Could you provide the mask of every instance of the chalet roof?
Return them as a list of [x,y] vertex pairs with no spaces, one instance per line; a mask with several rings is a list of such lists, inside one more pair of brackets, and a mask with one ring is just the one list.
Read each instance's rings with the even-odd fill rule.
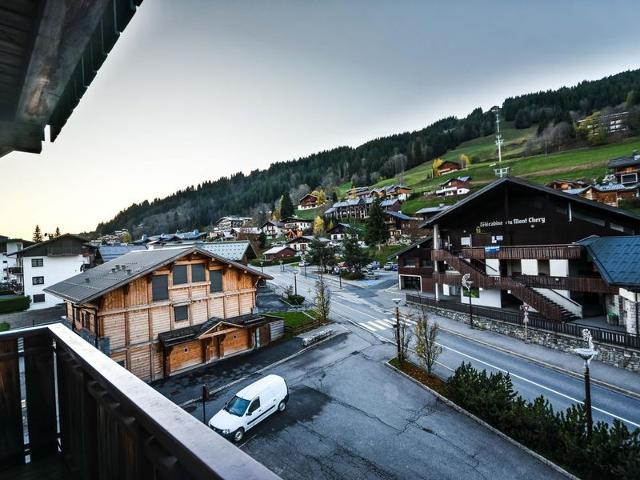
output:
[[224,319],[217,317],[213,317],[203,323],[198,325],[188,326],[168,331],[159,333],[158,338],[163,347],[173,346],[188,341],[196,339],[219,324],[226,324],[232,326],[238,326],[244,328],[262,323],[267,318],[262,315],[246,314],[238,316]]
[[417,214],[437,213],[447,209],[451,207],[451,205],[441,205],[443,206],[427,207],[418,210],[416,213]]
[[283,220],[284,223],[307,223],[311,224],[313,222],[310,220],[304,219],[296,217],[289,217]]
[[257,256],[253,247],[249,241],[224,241],[222,242],[218,242],[202,243],[198,244],[198,247],[209,252],[233,261],[242,261],[246,253],[251,258],[256,258]]
[[309,193],[305,195],[300,199],[300,203],[301,201],[307,198],[312,198],[317,200],[318,198],[317,196],[310,193]]
[[445,185],[453,181],[468,182],[471,178],[471,176],[460,176],[458,177],[451,178],[447,180],[446,180],[439,184],[440,186]]
[[286,245],[282,245],[284,246],[275,246],[263,252],[264,255],[269,255],[276,254],[288,249],[293,251],[294,249]]
[[[316,237],[308,235],[304,235],[295,238],[286,242],[287,244],[300,243],[309,243],[313,241]],[[329,242],[330,242],[330,240],[326,238],[322,237],[317,237],[317,239],[324,243]]]
[[640,155],[635,150],[630,156],[620,157],[610,160],[606,163],[608,168],[618,168],[630,166],[640,165]]
[[409,221],[414,220],[414,218],[400,212],[390,211],[386,211],[385,214],[391,216],[400,220]]
[[[399,200],[394,198],[395,199],[386,199],[379,203],[382,208],[388,207],[400,202]],[[372,202],[368,202],[366,203],[370,203]]]
[[271,279],[272,277],[246,266],[194,246],[186,247],[171,247],[149,250],[132,251],[122,256],[55,284],[44,289],[44,291],[78,304],[87,303],[138,278],[142,277],[163,266],[192,253],[200,253],[237,268],[263,278]]
[[127,244],[125,245],[102,245],[98,247],[98,252],[103,261],[106,262],[113,260],[123,255],[132,251],[139,250],[146,250],[146,246],[140,245]]
[[45,241],[36,243],[30,242],[31,244],[23,249],[16,252],[11,253],[10,255],[23,256],[29,256],[28,253],[34,249],[38,247],[47,246],[54,244],[64,239],[68,238],[77,240],[84,244],[89,241],[85,238],[77,235],[71,234],[63,234],[59,236]]
[[277,227],[280,228],[284,226],[284,223],[279,221],[267,220],[259,227],[262,228],[263,228],[268,225],[272,225]]
[[352,226],[346,223],[337,223],[334,227],[328,230],[327,233],[331,233],[337,230],[356,230]]
[[624,287],[640,292],[640,236],[612,236],[608,237],[589,238],[582,242],[594,264],[608,285]]
[[553,196],[564,198],[578,204],[585,205],[591,208],[599,209],[620,216],[640,221],[640,216],[606,204],[586,199],[557,190],[537,184],[515,177],[505,177],[492,183],[469,195],[449,208],[433,216],[424,223],[422,227],[430,226],[455,211],[464,208],[479,197],[496,188],[502,185],[515,185]]
[[428,243],[431,244],[432,242],[432,236],[428,236],[423,238],[401,250],[389,256],[386,260],[390,260],[396,258],[416,248],[421,248]]

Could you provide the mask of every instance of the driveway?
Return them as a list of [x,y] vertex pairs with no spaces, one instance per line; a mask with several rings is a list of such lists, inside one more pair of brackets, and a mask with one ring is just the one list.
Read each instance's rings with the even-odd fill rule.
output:
[[[352,330],[266,372],[282,375],[290,387],[290,400],[286,411],[269,417],[247,434],[241,448],[285,479],[450,479],[513,478],[523,479],[562,478],[558,473],[466,417],[441,404],[428,392],[383,365],[383,361],[393,355],[393,347],[372,340],[370,336],[357,330]],[[207,404],[207,420],[236,392],[255,379],[254,377],[221,392]],[[202,408],[196,408],[191,414],[202,419]]]

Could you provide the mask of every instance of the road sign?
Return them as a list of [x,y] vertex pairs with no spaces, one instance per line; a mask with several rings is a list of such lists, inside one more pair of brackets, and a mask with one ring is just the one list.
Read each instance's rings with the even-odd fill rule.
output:
[[462,276],[461,283],[463,287],[468,289],[469,291],[471,288],[471,284],[472,286],[473,281],[470,280],[471,276],[469,273],[467,273]]

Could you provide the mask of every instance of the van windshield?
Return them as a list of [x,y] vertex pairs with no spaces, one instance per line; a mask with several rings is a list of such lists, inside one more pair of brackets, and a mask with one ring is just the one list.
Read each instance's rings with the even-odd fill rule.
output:
[[243,416],[245,413],[250,402],[237,396],[235,396],[225,405],[224,410],[234,415],[239,416]]

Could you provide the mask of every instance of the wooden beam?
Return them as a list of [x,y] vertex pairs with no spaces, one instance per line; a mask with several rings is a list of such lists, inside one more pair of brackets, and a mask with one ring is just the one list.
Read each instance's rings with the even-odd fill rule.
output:
[[31,153],[40,153],[42,148],[42,129],[38,126],[25,123],[20,123],[0,121],[0,152],[3,150],[16,150]]

